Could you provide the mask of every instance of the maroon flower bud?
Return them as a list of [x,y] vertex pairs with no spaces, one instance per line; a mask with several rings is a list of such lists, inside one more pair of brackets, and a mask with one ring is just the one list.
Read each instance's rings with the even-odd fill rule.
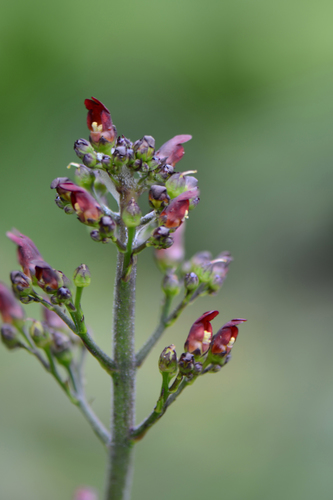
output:
[[32,292],[32,282],[30,278],[22,272],[20,271],[12,271],[10,275],[11,283],[12,281],[12,286],[15,296],[20,299],[20,298],[29,296]]
[[153,175],[154,179],[158,182],[165,182],[174,173],[174,169],[172,165],[166,164],[162,164],[161,166],[154,171]]
[[160,223],[164,225],[168,228],[172,228],[176,229],[180,226],[188,215],[189,205],[189,200],[197,196],[199,192],[197,189],[195,189],[183,193],[172,200],[168,206],[161,212],[160,217]]
[[87,153],[90,153],[96,156],[96,154],[91,144],[87,140],[83,139],[78,139],[74,144],[74,150],[78,157],[82,159]]
[[52,268],[49,264],[44,261],[39,261],[34,263],[35,271],[35,277],[37,281],[38,286],[43,289],[47,293],[53,293],[59,289],[63,284],[63,279],[61,273]]
[[35,267],[33,263],[36,261],[44,261],[40,253],[35,245],[31,239],[17,231],[16,229],[13,229],[12,232],[6,232],[8,238],[18,245],[18,260],[23,269],[24,274],[30,277],[35,274]]
[[56,180],[51,184],[51,188],[55,188],[60,196],[65,199],[70,199],[73,208],[78,216],[78,219],[85,224],[95,226],[99,221],[102,215],[102,210],[100,206],[90,193],[83,188],[75,184],[69,180],[62,182],[56,182]]
[[180,374],[188,377],[189,375],[193,375],[194,365],[195,367],[195,361],[194,357],[191,353],[187,352],[181,355],[178,362],[179,370]]
[[157,260],[159,266],[164,270],[169,268],[173,268],[178,266],[183,259],[185,254],[184,241],[183,237],[185,229],[185,224],[183,224],[172,234],[173,238],[173,245],[166,249],[158,250],[154,253]]
[[52,339],[52,343],[51,348],[52,352],[57,359],[59,363],[65,366],[69,366],[73,358],[73,354],[71,349],[72,345],[71,340],[64,334],[58,331],[52,333],[51,337]]
[[207,352],[209,348],[211,342],[213,330],[210,322],[220,313],[216,309],[205,313],[199,318],[194,323],[191,328],[184,347],[186,351],[196,356],[201,356]]
[[2,319],[4,323],[12,323],[16,320],[22,320],[24,317],[24,312],[21,306],[17,301],[14,296],[13,292],[4,284],[0,281],[0,312]]
[[224,357],[229,354],[238,335],[238,330],[237,325],[246,321],[246,319],[237,318],[239,319],[234,319],[222,326],[222,328],[216,333],[212,339],[210,347],[210,352],[212,361],[217,360]]
[[18,332],[14,326],[6,323],[1,326],[0,335],[1,333],[1,339],[3,343],[7,348],[11,350],[20,347],[22,347],[22,343],[20,341],[19,337]]
[[158,210],[162,208],[164,208],[168,205],[170,201],[170,197],[168,195],[167,190],[165,186],[156,185],[152,185],[151,188],[149,192],[149,203],[154,209]]
[[173,166],[183,157],[184,153],[184,148],[182,144],[187,142],[192,139],[192,135],[177,135],[162,145],[160,149],[156,152],[155,156],[161,159],[165,159],[166,164],[170,164]]
[[114,232],[116,228],[116,224],[114,220],[109,216],[103,216],[100,221],[99,224],[101,236],[102,235],[105,237],[113,235]]
[[91,133],[90,135],[92,142],[97,143],[102,139],[106,141],[111,143],[115,141],[116,136],[116,132],[112,122],[111,116],[109,111],[100,101],[93,97],[90,99],[85,99],[84,103],[87,110],[88,108],[87,121],[87,125]]

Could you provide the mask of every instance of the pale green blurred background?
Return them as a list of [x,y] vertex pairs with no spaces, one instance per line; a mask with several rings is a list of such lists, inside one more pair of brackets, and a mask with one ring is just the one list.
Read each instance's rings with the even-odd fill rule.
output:
[[[110,108],[117,130],[134,140],[145,134],[155,135],[157,146],[180,132],[194,135],[179,166],[182,170],[198,169],[202,202],[189,219],[187,230],[187,257],[202,249],[231,251],[235,259],[221,294],[191,307],[159,344],[139,374],[137,416],[139,422],[155,404],[160,382],[155,361],[164,346],[174,342],[180,352],[191,323],[206,310],[217,308],[222,313],[214,322],[215,330],[233,317],[246,317],[230,365],[218,375],[204,377],[187,391],[137,447],[133,500],[226,498],[230,500],[331,499],[333,486],[333,398],[332,339],[333,164],[333,59],[332,2],[322,0],[254,1],[98,1],[23,2],[15,0],[2,5],[0,20],[1,54],[1,197],[0,279],[8,283],[9,270],[17,268],[14,246],[4,235],[13,226],[33,238],[46,260],[69,275],[82,262],[89,265],[94,279],[85,297],[86,316],[100,344],[110,352],[111,303],[116,249],[91,242],[85,227],[56,208],[49,185],[53,178],[67,175],[66,164],[76,160],[72,145],[77,138],[88,137],[83,100],[93,94]],[[77,485],[90,485],[102,492],[105,473],[105,455],[86,423],[34,360],[23,352],[10,353],[0,346],[0,500],[69,500]],[[159,274],[148,251],[140,260],[137,305],[137,342],[138,348],[157,323],[161,295]],[[110,384],[94,360],[88,361],[88,392],[99,415],[108,425]],[[39,314],[34,306],[27,308],[27,315]]]

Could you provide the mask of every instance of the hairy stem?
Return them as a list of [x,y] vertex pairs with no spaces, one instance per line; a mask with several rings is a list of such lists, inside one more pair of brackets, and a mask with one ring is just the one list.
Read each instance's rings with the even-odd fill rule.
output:
[[[134,330],[135,296],[136,266],[134,262],[124,281],[123,277],[130,253],[129,242],[132,238],[130,234],[127,245],[127,254],[118,253],[114,300],[113,335],[114,359],[117,369],[113,376],[113,402],[111,430],[112,437],[109,454],[109,467],[105,500],[129,500],[132,474],[132,449],[133,443],[129,434],[134,424],[135,412],[135,370]],[[126,229],[122,224],[121,229],[121,239],[124,243],[126,236]]]

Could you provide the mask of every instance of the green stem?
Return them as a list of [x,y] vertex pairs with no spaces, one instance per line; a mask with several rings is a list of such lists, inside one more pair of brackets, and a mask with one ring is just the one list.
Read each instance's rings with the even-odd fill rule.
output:
[[176,392],[170,395],[166,401],[160,413],[154,410],[142,423],[132,430],[131,437],[134,443],[141,440],[149,429],[163,416],[167,409],[177,398],[186,387],[188,385],[188,381],[185,377],[180,384]]
[[52,353],[51,352],[50,347],[49,347],[44,348],[44,349],[49,361],[50,367],[50,372],[53,376],[60,386],[64,391],[70,400],[73,404],[77,404],[77,400],[72,395],[68,386],[61,378],[57,370]]
[[136,232],[136,228],[134,227],[131,227],[127,228],[127,241],[126,250],[124,254],[123,267],[123,276],[127,275],[128,269],[131,263],[132,257],[132,244],[135,237]]
[[[114,357],[117,369],[113,376],[113,404],[111,430],[112,437],[109,454],[109,466],[105,500],[129,500],[132,474],[132,441],[130,437],[130,431],[134,425],[135,411],[135,374],[136,370],[135,363],[134,336],[135,295],[136,273],[136,267],[133,263],[126,281],[122,280],[129,254],[118,253],[116,279],[115,283],[113,339]],[[121,241],[125,240],[126,234],[124,225],[121,225]]]

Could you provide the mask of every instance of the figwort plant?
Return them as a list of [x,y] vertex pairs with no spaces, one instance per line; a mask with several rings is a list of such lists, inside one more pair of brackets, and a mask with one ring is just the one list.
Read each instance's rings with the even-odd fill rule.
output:
[[[125,136],[118,136],[109,111],[100,101],[94,98],[84,100],[88,111],[87,122],[90,133],[89,141],[82,139],[75,141],[74,150],[82,163],[70,163],[76,169],[74,181],[64,177],[57,178],[50,185],[57,192],[56,205],[68,214],[75,214],[80,222],[92,228],[90,235],[95,242],[114,243],[118,252],[114,297],[113,320],[113,358],[104,352],[90,333],[86,325],[82,302],[84,288],[89,286],[91,279],[88,266],[82,263],[74,272],[73,283],[62,273],[46,262],[31,239],[16,230],[7,233],[8,237],[17,245],[19,263],[23,270],[11,272],[12,291],[0,282],[0,311],[2,318],[1,336],[3,344],[9,349],[24,349],[34,356],[56,381],[72,403],[77,406],[108,453],[109,462],[104,500],[122,500],[130,498],[133,447],[161,417],[187,386],[205,374],[218,372],[230,360],[230,352],[238,334],[238,326],[245,319],[234,319],[224,324],[214,336],[211,321],[219,314],[216,310],[205,312],[193,323],[185,340],[184,351],[178,358],[173,344],[166,347],[159,356],[158,367],[162,377],[161,390],[155,406],[149,416],[137,426],[134,420],[136,372],[166,329],[174,323],[186,307],[202,296],[217,293],[224,281],[232,258],[228,252],[223,252],[214,259],[206,251],[196,254],[188,262],[184,262],[183,236],[186,218],[199,202],[199,192],[193,171],[175,172],[175,166],[184,154],[183,144],[191,139],[190,135],[175,136],[156,150],[154,137],[146,136],[133,143]],[[159,324],[151,336],[136,354],[134,348],[134,325],[136,270],[138,255],[148,247],[154,247],[158,265],[162,272],[163,302]],[[84,361],[87,351],[93,356],[113,382],[112,426],[110,430],[106,429],[87,402],[84,385]],[[27,319],[19,301],[24,304],[39,302],[43,310],[42,320]],[[144,216],[141,212],[138,202],[141,195],[148,196],[152,210]],[[97,498],[93,491],[82,489],[75,493],[75,500],[92,500]],[[119,207],[119,212],[112,211],[107,204],[108,192],[114,197]],[[180,295],[178,302],[174,307],[173,300]]]

